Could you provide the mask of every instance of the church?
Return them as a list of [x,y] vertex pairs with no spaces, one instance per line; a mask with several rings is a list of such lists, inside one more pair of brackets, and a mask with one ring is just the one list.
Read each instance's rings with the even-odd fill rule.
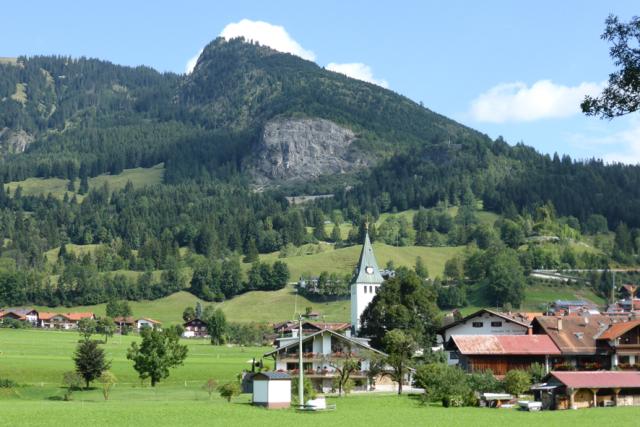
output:
[[384,281],[375,257],[367,229],[365,234],[365,238],[356,272],[355,277],[350,289],[351,315],[352,335],[357,335],[360,328],[360,318],[362,314],[379,290]]

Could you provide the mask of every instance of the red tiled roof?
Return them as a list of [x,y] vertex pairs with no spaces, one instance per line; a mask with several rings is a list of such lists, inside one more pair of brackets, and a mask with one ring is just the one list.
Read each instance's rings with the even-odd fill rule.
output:
[[554,371],[549,374],[554,377],[563,384],[568,387],[575,388],[640,388],[640,372],[634,371],[588,371],[580,372]]
[[625,333],[636,327],[640,325],[640,320],[635,320],[633,321],[623,322],[612,324],[609,329],[602,333],[597,339],[600,340],[613,340],[619,337]]
[[68,320],[77,321],[87,318],[92,318],[94,317],[93,313],[89,312],[78,312],[74,313],[66,313],[61,315],[65,316]]
[[38,316],[40,320],[49,320],[53,317],[57,315],[58,315],[58,313],[50,312],[39,312],[39,314]]
[[545,335],[455,335],[451,338],[462,355],[560,355],[561,352],[549,337]]

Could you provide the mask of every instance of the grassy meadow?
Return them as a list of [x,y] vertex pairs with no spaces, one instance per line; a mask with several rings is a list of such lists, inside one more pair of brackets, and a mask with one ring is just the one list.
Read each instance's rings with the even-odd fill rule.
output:
[[[104,174],[95,177],[89,178],[89,189],[96,189],[100,188],[106,183],[111,191],[124,188],[129,181],[133,186],[137,188],[145,186],[158,184],[162,183],[164,172],[164,164],[161,163],[150,168],[140,168],[126,169],[121,173],[117,175]],[[55,197],[62,199],[66,193],[71,198],[76,193],[68,191],[68,180],[57,178],[29,178],[25,180],[10,182],[5,184],[5,188],[10,190],[11,194],[14,194],[16,189],[20,186],[24,195],[46,195],[51,194]],[[83,195],[76,194],[78,201],[82,201]],[[79,180],[76,180],[75,184],[77,192],[79,185]]]
[[0,422],[4,425],[28,426],[71,425],[83,424],[95,426],[167,426],[184,425],[259,426],[340,425],[373,427],[395,425],[418,426],[540,426],[601,426],[613,420],[617,426],[637,426],[638,408],[603,408],[573,411],[559,411],[535,413],[479,408],[446,408],[423,405],[417,396],[385,394],[356,394],[342,398],[328,397],[329,402],[338,405],[335,411],[320,413],[299,413],[292,409],[271,411],[251,406],[250,395],[244,394],[227,403],[215,393],[211,399],[201,385],[209,378],[214,378],[220,383],[233,380],[238,373],[249,367],[248,361],[263,354],[268,348],[253,347],[249,348],[213,346],[202,340],[182,340],[189,346],[189,354],[183,366],[172,370],[170,377],[154,388],[140,382],[125,354],[130,343],[138,338],[134,336],[113,337],[104,347],[118,381],[111,393],[109,401],[104,401],[98,383],[93,389],[74,392],[71,402],[62,401],[64,390],[60,384],[62,373],[73,368],[71,357],[79,336],[74,332],[0,329],[0,378],[10,378],[21,385],[12,389],[0,389]]

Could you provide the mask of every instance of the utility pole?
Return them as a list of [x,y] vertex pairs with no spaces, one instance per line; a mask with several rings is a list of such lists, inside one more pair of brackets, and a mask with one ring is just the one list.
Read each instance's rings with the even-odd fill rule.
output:
[[298,392],[299,406],[301,409],[304,408],[304,387],[303,364],[303,348],[302,325],[302,319],[303,317],[301,313],[299,316],[299,373]]

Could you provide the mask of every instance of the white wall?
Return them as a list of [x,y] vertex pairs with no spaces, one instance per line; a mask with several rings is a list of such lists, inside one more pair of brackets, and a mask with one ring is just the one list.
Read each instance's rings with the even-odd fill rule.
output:
[[268,385],[270,381],[261,380],[257,380],[253,382],[253,402],[258,403],[268,403]]
[[281,403],[285,402],[290,403],[291,401],[291,381],[287,380],[279,380],[275,381],[268,381],[268,398],[270,403]]
[[380,285],[353,284],[351,287],[351,323],[356,333],[360,327],[360,318],[362,313],[368,305],[373,299],[377,292]]
[[[527,334],[528,328],[524,326],[505,320],[504,318],[487,313],[483,313],[482,315],[469,319],[464,322],[450,328],[445,331],[445,343],[454,335],[523,335]],[[503,326],[497,327],[492,327],[490,322],[501,322]],[[483,327],[474,327],[473,322],[483,322]],[[442,337],[438,335],[438,343],[442,343]]]

